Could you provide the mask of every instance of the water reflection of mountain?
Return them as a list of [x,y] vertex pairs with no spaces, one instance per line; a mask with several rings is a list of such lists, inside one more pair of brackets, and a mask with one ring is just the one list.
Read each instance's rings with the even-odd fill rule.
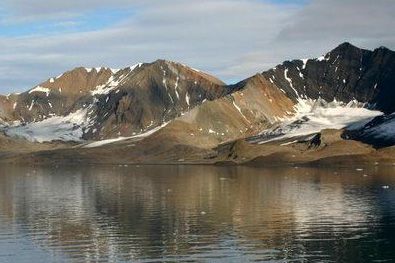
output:
[[[351,258],[357,248],[369,255],[390,244],[379,228],[382,224],[382,213],[388,221],[395,218],[393,202],[387,210],[383,204],[383,200],[393,199],[393,192],[382,193],[381,185],[395,183],[395,177],[385,170],[347,171],[322,170],[302,168],[274,169],[269,170],[240,167],[172,166],[152,166],[148,167],[99,167],[44,169],[7,168],[0,171],[0,219],[17,226],[15,230],[28,236],[37,244],[73,258],[88,260],[106,259],[111,260],[125,260],[154,258],[187,259],[194,257],[206,257],[210,258],[233,257],[244,259],[292,259],[309,258],[313,253],[315,258]],[[386,241],[378,249],[376,236]]]

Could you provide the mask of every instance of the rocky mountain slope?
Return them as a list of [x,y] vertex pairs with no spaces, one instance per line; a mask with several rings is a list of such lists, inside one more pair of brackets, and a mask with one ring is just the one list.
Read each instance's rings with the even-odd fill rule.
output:
[[4,99],[5,102],[1,108],[4,112],[4,119],[10,121],[17,121],[25,124],[10,126],[5,133],[11,136],[21,136],[33,141],[45,141],[45,135],[50,140],[81,140],[104,139],[121,136],[130,136],[144,132],[171,120],[206,100],[213,100],[227,93],[227,87],[219,80],[205,73],[190,68],[180,64],[161,60],[146,64],[140,64],[120,70],[113,70],[106,68],[92,69],[78,68],[68,72],[56,78],[52,78],[28,91],[17,95],[11,95]]
[[[52,78],[24,93],[0,96],[0,128],[3,140],[12,145],[12,137],[33,142],[57,142],[57,149],[52,151],[42,147],[30,147],[36,152],[32,155],[24,154],[22,159],[39,160],[67,160],[91,162],[166,163],[192,162],[196,163],[246,163],[268,161],[274,159],[305,162],[345,155],[372,156],[376,158],[386,158],[383,152],[392,154],[388,147],[394,145],[395,131],[393,114],[395,107],[391,100],[394,91],[395,77],[395,52],[382,47],[372,51],[357,48],[348,43],[344,43],[320,58],[288,61],[269,70],[255,75],[234,85],[227,85],[213,76],[178,63],[163,60],[137,65],[119,70],[104,68],[93,69],[77,68],[56,78]],[[376,149],[386,147],[383,151]]]
[[352,100],[370,104],[370,106],[389,114],[395,110],[395,104],[387,98],[395,96],[395,52],[383,47],[371,51],[358,48],[348,43],[343,43],[325,55],[315,59],[308,59],[288,61],[272,69],[262,73],[267,79],[274,83],[290,97],[296,102],[300,98],[307,98],[314,99],[321,98],[329,102],[335,100],[347,103]]

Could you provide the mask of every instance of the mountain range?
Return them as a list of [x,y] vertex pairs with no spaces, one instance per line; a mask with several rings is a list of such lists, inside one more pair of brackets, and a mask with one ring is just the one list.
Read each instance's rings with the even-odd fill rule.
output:
[[142,63],[122,69],[98,68],[76,68],[57,77],[53,77],[23,93],[0,96],[0,157],[2,162],[128,164],[176,163],[269,165],[287,163],[296,164],[345,163],[349,162],[366,163],[395,163],[395,104],[392,99],[395,94],[395,53],[383,46],[372,51],[358,48],[348,43],[344,43],[319,58],[286,61],[269,70],[259,73],[233,85],[228,85],[212,75],[176,62],[160,60],[150,63]]

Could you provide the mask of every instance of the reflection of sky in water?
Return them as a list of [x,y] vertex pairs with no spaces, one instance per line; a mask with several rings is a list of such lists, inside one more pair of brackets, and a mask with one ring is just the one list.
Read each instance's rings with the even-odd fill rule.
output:
[[[47,262],[71,259],[93,261],[99,259],[119,261],[160,259],[178,260],[197,259],[219,262],[250,260],[312,259],[317,260],[368,260],[370,255],[377,259],[393,258],[395,254],[390,248],[395,246],[394,233],[395,203],[394,199],[395,177],[390,170],[376,168],[360,172],[347,170],[281,169],[263,170],[239,167],[153,166],[149,167],[89,167],[77,169],[28,169],[12,167],[3,168],[0,173],[0,261],[36,261]],[[391,185],[389,190],[382,189],[381,185]]]

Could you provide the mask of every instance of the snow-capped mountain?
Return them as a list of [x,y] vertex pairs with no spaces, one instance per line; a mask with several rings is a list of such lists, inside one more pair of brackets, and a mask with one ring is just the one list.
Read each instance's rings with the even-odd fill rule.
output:
[[[288,61],[260,74],[294,102],[294,112],[293,116],[249,139],[250,142],[261,143],[317,133],[324,129],[345,129],[354,131],[373,119],[384,114],[390,114],[395,111],[395,105],[390,98],[395,95],[395,52],[383,47],[371,51],[358,48],[348,43],[344,43],[319,58]],[[352,139],[362,139],[366,137],[365,133],[353,133]]]
[[395,96],[395,56],[395,52],[383,47],[371,51],[358,48],[348,43],[343,43],[325,55],[319,58],[288,61],[272,69],[262,73],[266,78],[287,94],[287,96],[296,102],[299,98],[310,99],[316,99],[321,98],[329,102],[335,100],[347,103],[353,100],[360,102],[367,103],[372,107],[389,114],[395,110],[395,105],[389,98]]
[[207,74],[177,63],[161,60],[152,63],[140,64],[120,70],[114,70],[107,68],[77,68],[56,78],[52,78],[28,91],[17,95],[13,94],[2,99],[3,119],[10,122],[5,134],[23,137],[27,139],[40,141],[53,140],[105,139],[121,136],[129,136],[138,134],[161,125],[178,116],[206,100],[213,100],[227,93],[227,89],[223,82]]
[[[391,99],[395,92],[395,52],[382,47],[371,51],[358,48],[345,42],[320,58],[287,61],[269,70],[255,75],[233,85],[226,85],[220,80],[206,73],[175,62],[160,60],[150,63],[143,63],[117,70],[106,68],[77,68],[42,83],[23,93],[0,96],[0,131],[8,138],[21,138],[33,142],[70,141],[79,142],[79,146],[69,150],[68,156],[74,156],[77,152],[102,151],[110,149],[130,159],[144,161],[150,156],[156,160],[177,160],[185,154],[199,160],[216,160],[217,154],[212,152],[217,146],[239,141],[243,141],[258,148],[251,149],[242,143],[242,150],[251,153],[244,159],[252,158],[254,154],[263,154],[260,149],[281,150],[283,146],[293,145],[297,142],[309,140],[326,129],[343,130],[341,138],[356,140],[378,147],[394,146],[393,114],[395,106]],[[128,151],[119,151],[124,145]],[[269,147],[274,143],[276,148]]]

